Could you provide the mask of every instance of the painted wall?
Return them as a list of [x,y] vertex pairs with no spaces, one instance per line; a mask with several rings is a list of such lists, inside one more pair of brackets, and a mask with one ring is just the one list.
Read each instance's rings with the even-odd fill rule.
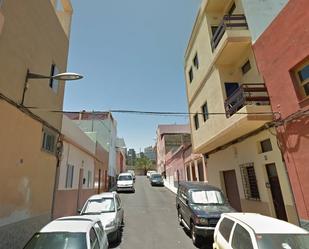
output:
[[[289,2],[268,28],[255,43],[254,49],[260,71],[264,78],[270,95],[272,108],[274,112],[280,112],[282,120],[299,111],[308,110],[309,99],[302,100],[299,96],[297,84],[293,79],[293,68],[309,56],[309,32],[307,26],[309,19],[308,12],[309,6],[309,2],[305,0],[290,0]],[[308,128],[309,117],[303,116],[299,116],[298,118],[287,124],[278,128],[279,138],[281,141],[284,152],[284,156],[287,166],[300,217],[305,220],[309,220],[309,183],[307,177],[309,173],[307,165],[309,158],[308,147],[309,149]]]
[[[240,195],[242,211],[249,212],[256,212],[275,217],[275,214],[270,189],[264,185],[268,182],[268,178],[265,166],[266,164],[275,163],[279,179],[287,215],[290,222],[297,224],[297,219],[296,212],[293,206],[292,193],[291,193],[287,176],[282,160],[281,153],[277,145],[276,136],[274,129],[269,131],[264,131],[241,142],[210,155],[207,161],[207,174],[208,182],[224,190],[225,190],[224,182],[222,178],[222,171],[230,170],[234,169],[236,173],[239,195]],[[249,163],[253,161],[260,197],[260,201],[250,200],[246,199],[244,193],[244,189],[241,176],[240,167],[241,164]],[[261,153],[259,142],[269,138],[271,142],[273,150],[265,153]]]
[[[31,72],[50,75],[51,66],[54,62],[62,73],[66,71],[69,41],[59,21],[56,13],[50,1],[42,1],[30,0],[26,2],[17,0],[4,1],[1,11],[5,19],[0,41],[0,66],[2,70],[0,77],[0,85],[1,93],[9,97],[18,103],[21,103],[23,89],[28,68]],[[62,110],[64,90],[64,83],[60,82],[57,93],[50,88],[48,79],[40,80],[30,80],[28,89],[25,96],[24,105],[50,109]],[[58,113],[43,112],[36,110],[31,110],[60,130],[61,128],[62,115]]]
[[288,0],[241,0],[243,5],[246,17],[252,37],[253,44],[267,28],[277,15],[284,7],[288,2]]
[[1,172],[0,177],[1,186],[0,193],[0,248],[22,248],[26,242],[33,234],[50,220],[55,172],[57,161],[55,156],[45,152],[41,149],[42,145],[42,124],[34,120],[11,105],[4,101],[0,101],[0,114],[1,118],[0,129]]

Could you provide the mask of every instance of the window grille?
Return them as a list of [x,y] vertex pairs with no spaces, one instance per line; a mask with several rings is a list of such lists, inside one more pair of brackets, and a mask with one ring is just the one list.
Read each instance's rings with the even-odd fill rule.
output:
[[248,163],[240,165],[240,168],[243,186],[244,190],[245,198],[248,199],[256,200],[260,200],[260,197],[258,188],[257,181],[254,168],[254,164],[252,163]]

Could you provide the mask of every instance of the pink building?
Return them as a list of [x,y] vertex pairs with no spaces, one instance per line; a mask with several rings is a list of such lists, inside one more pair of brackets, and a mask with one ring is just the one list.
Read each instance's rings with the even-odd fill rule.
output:
[[157,131],[157,142],[156,146],[157,152],[157,171],[165,176],[165,185],[175,192],[177,189],[178,181],[207,181],[206,173],[205,160],[201,154],[192,154],[190,129],[188,125],[159,125]]

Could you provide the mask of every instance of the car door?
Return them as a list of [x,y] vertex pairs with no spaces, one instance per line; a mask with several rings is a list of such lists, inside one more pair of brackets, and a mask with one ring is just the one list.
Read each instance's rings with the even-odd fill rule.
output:
[[90,238],[90,249],[101,249],[98,237],[95,231],[94,227],[93,226],[90,230],[89,236]]
[[230,243],[229,243],[232,230],[235,223],[233,220],[226,218],[222,218],[224,219],[220,222],[218,231],[217,235],[215,239],[216,239],[217,249],[231,249]]
[[96,223],[95,222],[94,229],[97,235],[99,241],[100,249],[107,249],[109,245],[108,246],[108,241],[107,236],[102,225],[100,221]]
[[123,210],[120,198],[118,195],[115,195],[116,209],[116,217],[117,227],[120,228],[122,224],[121,225],[123,218]]

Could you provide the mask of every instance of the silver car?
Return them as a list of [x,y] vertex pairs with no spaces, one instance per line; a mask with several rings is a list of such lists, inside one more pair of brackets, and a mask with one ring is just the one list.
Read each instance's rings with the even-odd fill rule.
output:
[[107,234],[109,242],[119,242],[121,239],[121,230],[124,223],[124,212],[119,195],[115,192],[108,192],[97,195],[91,196],[86,202],[80,213],[80,215],[90,216],[94,216],[98,217],[101,221],[104,227],[104,229]]

